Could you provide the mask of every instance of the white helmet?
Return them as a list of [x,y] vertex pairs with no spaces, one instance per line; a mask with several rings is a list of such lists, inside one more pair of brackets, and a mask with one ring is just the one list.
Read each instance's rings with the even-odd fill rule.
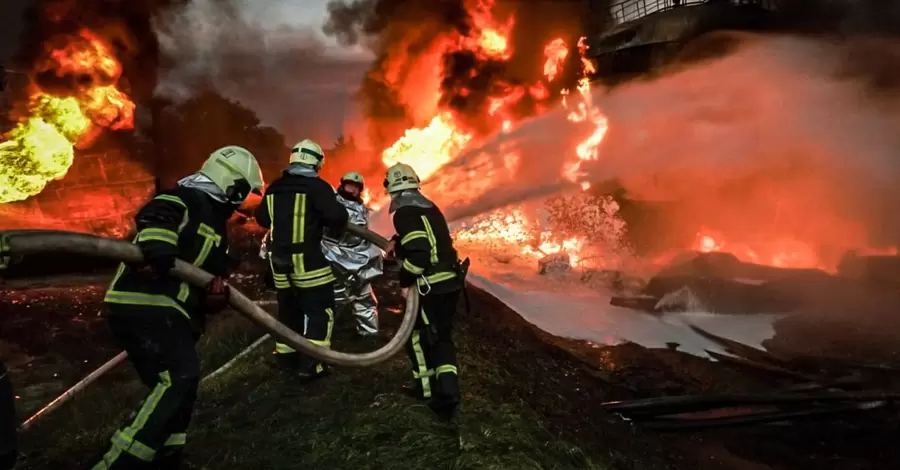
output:
[[364,188],[364,179],[362,175],[358,172],[354,171],[350,171],[342,176],[340,180],[342,184],[347,182],[354,183],[360,186],[361,189]]
[[388,193],[393,193],[403,190],[420,188],[420,179],[411,166],[402,163],[398,163],[388,168],[383,184]]
[[261,194],[264,186],[264,181],[259,165],[253,154],[243,147],[235,146],[226,146],[213,152],[204,163],[199,171],[215,183],[225,194],[229,202],[238,205],[242,204],[251,193]]
[[316,143],[309,139],[305,139],[294,146],[291,153],[290,159],[290,163],[301,163],[313,166],[317,169],[321,169],[324,162],[324,153],[321,147]]

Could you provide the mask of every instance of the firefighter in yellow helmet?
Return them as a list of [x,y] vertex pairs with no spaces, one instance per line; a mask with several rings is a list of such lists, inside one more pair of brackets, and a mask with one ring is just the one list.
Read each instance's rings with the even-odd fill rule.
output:
[[456,351],[452,336],[453,321],[469,261],[460,262],[451,237],[447,221],[438,207],[421,193],[419,177],[409,165],[399,163],[388,168],[383,185],[391,197],[390,210],[396,232],[389,250],[401,263],[399,282],[404,298],[410,288],[417,289],[421,296],[421,309],[407,349],[412,364],[415,394],[420,398],[430,400],[430,407],[441,417],[452,420],[457,416],[460,397]]
[[[206,315],[215,313],[227,306],[229,288],[225,283],[231,264],[228,254],[227,221],[251,193],[261,193],[264,183],[257,161],[247,149],[228,145],[213,152],[198,172],[180,180],[174,188],[160,193],[139,210],[135,218],[137,235],[134,241],[141,249],[146,263],[140,266],[121,264],[109,287],[104,300],[109,325],[119,345],[126,351],[142,382],[153,390],[125,426],[115,432],[108,449],[93,469],[178,468],[199,383],[199,362],[195,345],[204,329]],[[216,276],[206,288],[194,287],[169,274],[177,258],[184,260]]]
[[[264,197],[256,212],[256,219],[259,225],[269,230],[267,242],[268,258],[278,300],[278,314],[280,321],[320,347],[330,348],[335,302],[333,288],[335,277],[321,247],[324,229],[339,235],[343,235],[348,219],[347,211],[336,199],[335,193],[331,186],[317,175],[326,158],[319,145],[308,139],[296,144],[292,149],[288,168],[267,189]],[[325,365],[314,358],[296,351],[286,344],[276,342],[275,357],[282,366],[293,371],[305,380],[315,379],[326,373]]]
[[[340,310],[349,310],[356,320],[357,332],[360,336],[376,336],[378,331],[377,301],[371,286],[371,281],[383,273],[383,260],[381,250],[371,242],[349,233],[334,237],[327,233],[322,242],[322,249],[325,256],[332,265],[338,280],[335,284],[335,301]],[[342,177],[337,192],[337,200],[347,211],[350,223],[364,227],[368,227],[369,211],[362,198],[365,184],[362,174],[351,170]]]

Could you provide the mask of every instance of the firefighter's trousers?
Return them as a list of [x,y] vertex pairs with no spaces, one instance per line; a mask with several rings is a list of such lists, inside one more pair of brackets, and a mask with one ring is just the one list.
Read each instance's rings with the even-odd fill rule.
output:
[[[278,311],[278,317],[281,322],[316,345],[330,349],[334,318],[334,298],[333,283],[328,283],[316,287],[302,288],[295,286],[277,289]],[[324,371],[321,362],[296,351],[286,344],[275,342],[275,352],[281,360],[297,368],[302,372],[315,374]]]
[[336,283],[334,293],[338,311],[343,312],[347,311],[351,312],[356,321],[357,329],[357,333],[361,335],[373,335],[378,333],[378,322],[377,301],[370,283],[365,283],[361,285],[358,283]]
[[456,351],[452,336],[453,332],[453,322],[459,297],[461,291],[457,290],[449,293],[431,293],[421,296],[420,301],[421,306],[414,330],[407,345],[407,352],[411,360],[414,380],[422,398],[431,398],[433,405],[439,408],[451,408],[456,406],[460,399]]
[[4,363],[0,360],[0,470],[8,470],[14,467],[17,455],[17,448],[16,431],[18,424],[15,413],[15,406],[14,395],[10,378]]
[[197,338],[187,319],[172,309],[161,307],[151,314],[146,310],[139,312],[128,312],[132,307],[125,305],[108,305],[109,313],[108,321],[117,343],[126,351],[142,382],[152,390],[133,414],[128,423],[113,434],[110,448],[93,469],[131,469],[160,468],[161,463],[172,459],[172,454],[180,454],[186,442],[186,435],[199,385],[199,360],[195,347]]

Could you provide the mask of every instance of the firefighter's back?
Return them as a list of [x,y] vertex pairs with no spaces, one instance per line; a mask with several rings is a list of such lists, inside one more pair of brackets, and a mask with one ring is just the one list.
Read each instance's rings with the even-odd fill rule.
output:
[[[172,256],[192,264],[216,276],[225,276],[228,270],[227,214],[221,213],[223,207],[214,203],[206,194],[194,189],[179,186],[157,195],[138,212],[138,233],[134,243],[140,244],[146,258],[153,255]],[[199,307],[202,302],[203,289],[191,285],[172,276],[154,276],[147,270],[122,263],[109,287],[104,300],[111,314],[125,314],[156,313],[161,308],[175,311],[191,320],[195,327],[201,329],[204,322]]]
[[283,176],[275,181],[267,188],[263,203],[268,216],[271,245],[271,259],[275,273],[291,273],[294,277],[292,284],[297,287],[314,287],[334,280],[330,265],[322,252],[321,245],[324,230],[337,224],[341,225],[347,221],[347,214],[344,208],[336,202],[334,191],[328,183],[316,176],[308,176],[296,175],[286,172]]

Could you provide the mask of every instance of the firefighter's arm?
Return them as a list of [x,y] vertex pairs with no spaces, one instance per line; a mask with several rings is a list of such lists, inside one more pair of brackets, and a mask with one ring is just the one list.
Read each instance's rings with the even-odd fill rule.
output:
[[146,263],[158,274],[162,275],[167,273],[174,265],[175,260],[179,254],[179,233],[187,218],[187,209],[185,204],[178,196],[170,194],[160,194],[145,205],[135,217],[137,232],[136,244],[140,247]]
[[399,278],[401,287],[408,287],[414,284],[417,278],[421,276],[430,263],[431,246],[421,217],[409,213],[402,208],[394,214],[394,225],[397,232],[396,252],[402,260]]
[[263,228],[270,229],[271,227],[272,216],[269,209],[274,201],[274,195],[266,194],[256,209],[254,213],[257,224]]
[[324,227],[328,229],[331,234],[338,236],[343,234],[349,219],[347,209],[337,201],[336,196],[332,188],[326,183],[323,180],[316,190],[313,196],[313,205],[316,211],[320,216]]

